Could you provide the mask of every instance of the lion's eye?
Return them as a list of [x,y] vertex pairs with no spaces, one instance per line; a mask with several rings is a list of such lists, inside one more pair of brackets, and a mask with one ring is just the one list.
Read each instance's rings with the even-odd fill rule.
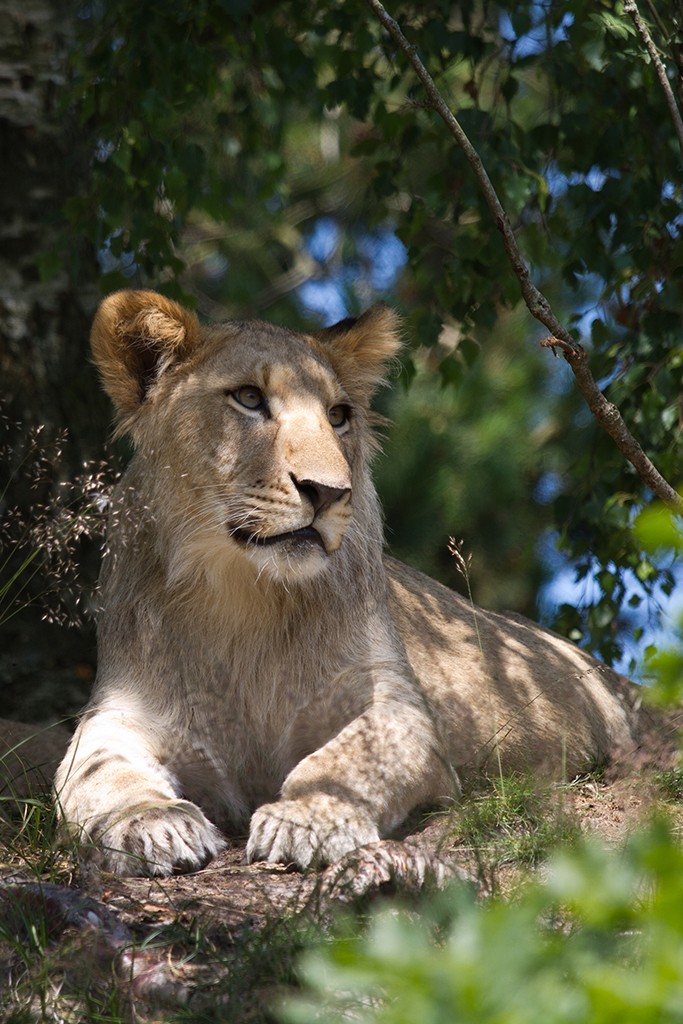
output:
[[252,386],[244,386],[232,392],[232,395],[238,403],[248,409],[254,410],[262,408],[265,405],[263,393],[257,388]]
[[335,428],[339,428],[343,426],[348,422],[349,414],[349,408],[344,405],[338,405],[331,408],[328,412],[328,418],[331,425]]

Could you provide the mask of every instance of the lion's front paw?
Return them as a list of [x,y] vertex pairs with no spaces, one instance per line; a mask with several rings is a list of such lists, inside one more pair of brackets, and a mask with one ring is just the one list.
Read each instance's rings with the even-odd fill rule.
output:
[[312,865],[319,866],[336,862],[345,854],[359,846],[379,841],[378,827],[361,808],[325,794],[317,794],[310,797],[283,801],[262,806],[252,815],[247,853],[247,861],[265,860],[276,862],[294,863],[302,869]]
[[149,875],[168,875],[176,871],[187,872],[201,869],[226,846],[225,841],[216,827],[208,820],[197,806],[188,801],[177,801],[172,804],[133,809],[110,816],[93,830],[93,838],[96,848],[92,854],[102,868],[120,875],[130,876]]
[[329,896],[346,902],[373,892],[386,892],[392,888],[402,892],[419,892],[425,885],[442,889],[455,878],[473,885],[474,878],[450,856],[438,854],[435,850],[398,841],[382,841],[352,851],[335,864],[327,868],[322,877],[322,888]]

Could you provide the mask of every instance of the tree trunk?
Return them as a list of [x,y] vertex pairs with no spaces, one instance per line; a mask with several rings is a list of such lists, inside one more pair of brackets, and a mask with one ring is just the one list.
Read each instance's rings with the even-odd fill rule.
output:
[[[59,113],[59,98],[69,74],[68,55],[74,41],[75,5],[65,0],[0,0],[0,401],[7,420],[0,427],[0,520],[12,508],[19,508],[25,519],[39,500],[49,500],[47,494],[29,490],[25,466],[20,466],[30,429],[43,425],[42,437],[48,440],[66,429],[68,436],[56,477],[74,476],[85,460],[101,457],[110,417],[88,357],[88,329],[98,297],[96,255],[84,246],[71,245],[66,260],[68,270],[58,263],[58,255],[70,246],[62,210],[65,200],[87,187],[90,154],[73,109]],[[94,664],[93,625],[71,631],[42,621],[41,609],[21,607],[34,591],[28,590],[11,606],[0,606],[0,715],[46,721],[75,710],[84,697]],[[0,566],[15,549],[10,537],[0,535]],[[8,578],[7,566],[0,571],[0,590]]]

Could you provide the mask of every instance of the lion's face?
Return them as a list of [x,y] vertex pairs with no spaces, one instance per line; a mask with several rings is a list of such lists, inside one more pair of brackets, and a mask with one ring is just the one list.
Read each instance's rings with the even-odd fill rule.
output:
[[[189,488],[190,534],[204,533],[232,548],[232,557],[247,558],[256,571],[289,578],[318,572],[341,545],[353,510],[353,467],[359,456],[358,420],[362,415],[329,365],[297,336],[262,325],[230,325],[212,330],[215,350],[197,369],[171,383],[170,393],[164,396],[163,428],[152,441],[170,459]],[[185,443],[180,449],[170,428],[173,422],[183,422]]]
[[[377,345],[378,328],[372,334],[361,320],[310,337],[260,322],[218,324],[203,330],[186,311],[150,292],[121,292],[104,301],[93,329],[93,348],[107,386],[134,438],[138,461],[154,488],[154,516],[174,539],[173,565],[178,576],[198,557],[224,564],[228,569],[286,581],[316,576],[333,561],[354,521],[356,492],[366,479],[369,442],[369,396],[381,373],[381,361],[396,349],[395,338]],[[175,332],[172,347],[162,341],[171,329]],[[380,317],[392,316],[382,307]]]

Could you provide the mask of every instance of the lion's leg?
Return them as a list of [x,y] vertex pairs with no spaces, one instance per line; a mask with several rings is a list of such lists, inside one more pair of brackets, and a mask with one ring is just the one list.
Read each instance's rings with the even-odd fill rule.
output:
[[425,708],[387,699],[377,703],[347,726],[332,740],[300,762],[285,779],[279,802],[260,807],[252,817],[247,855],[249,860],[263,859],[296,863],[299,867],[332,863],[354,848],[378,841],[381,834],[396,826],[415,805],[452,794],[457,783],[441,755],[432,722]]
[[195,804],[181,798],[172,775],[157,759],[145,734],[133,728],[124,715],[102,712],[86,717],[79,727],[55,778],[55,794],[64,829],[77,837],[104,869],[123,875],[167,875],[175,869],[189,871],[201,868],[226,845],[220,834]]

